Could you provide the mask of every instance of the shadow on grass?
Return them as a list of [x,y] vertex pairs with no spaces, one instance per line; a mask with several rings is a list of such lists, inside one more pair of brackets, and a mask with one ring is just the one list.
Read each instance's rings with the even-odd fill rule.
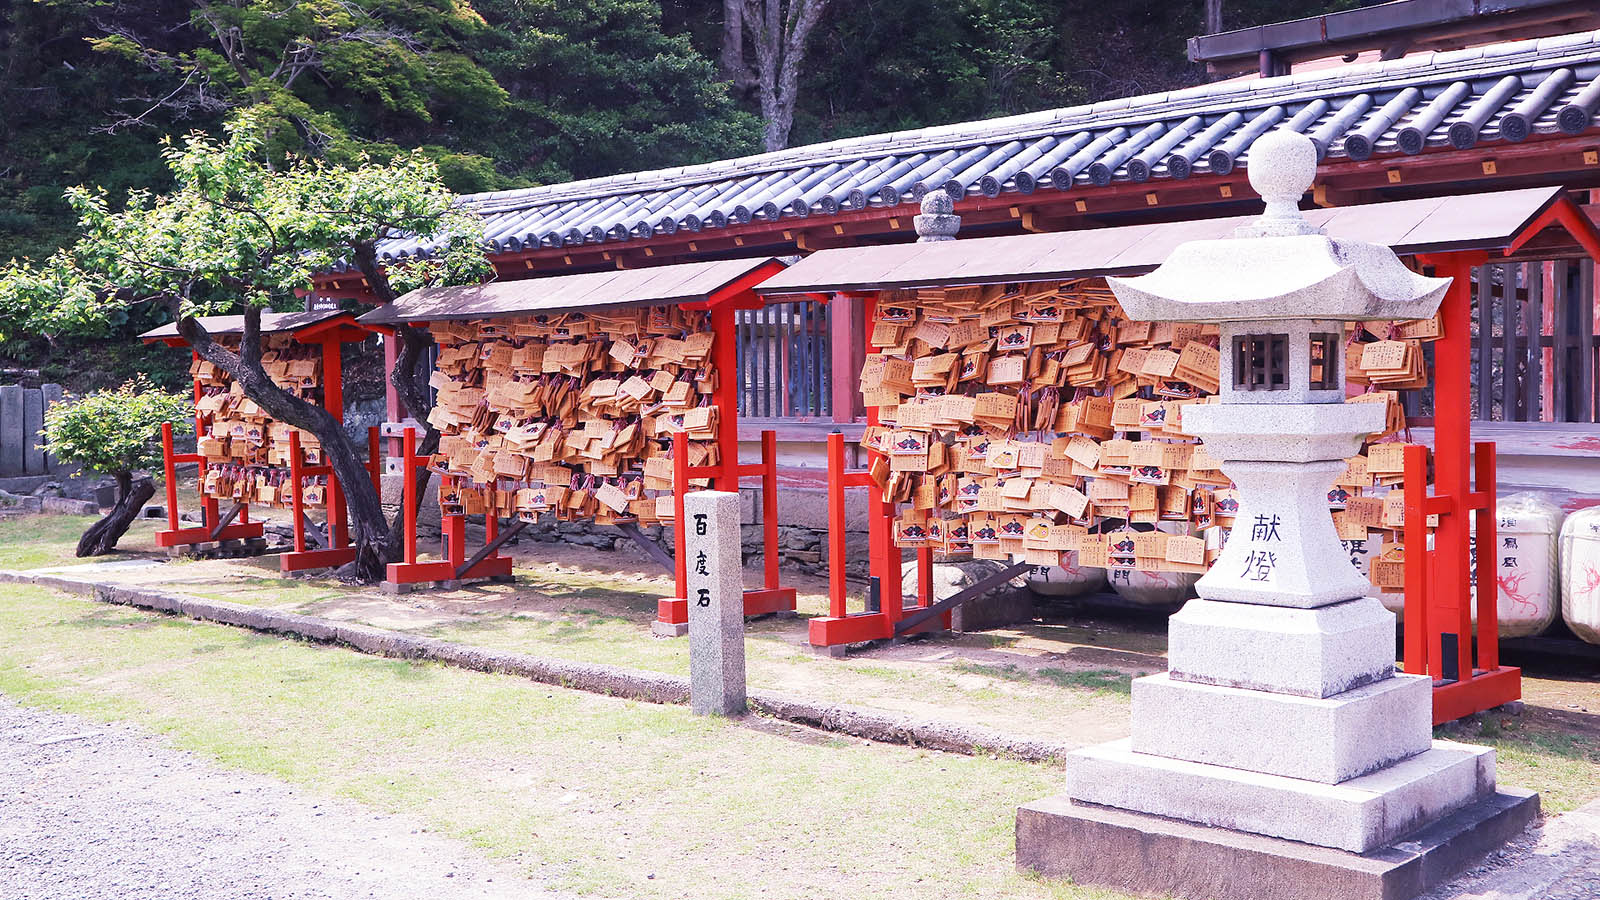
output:
[[1059,687],[1090,690],[1096,693],[1121,694],[1130,694],[1132,676],[1115,670],[1103,669],[1072,671],[1052,667],[1031,671],[1012,664],[995,665],[978,663],[962,660],[954,663],[950,668],[960,673],[978,675],[1020,683],[1048,683]]
[[601,639],[597,632],[607,626],[619,625],[634,628],[638,623],[629,617],[586,608],[566,612],[550,618],[521,615],[466,619],[420,629],[420,633],[435,637],[457,636],[475,634],[501,633],[513,630],[535,633],[542,637],[558,640],[592,638]]
[[150,629],[162,623],[160,618],[152,618],[146,614],[133,614],[123,613],[112,610],[90,612],[74,618],[59,620],[57,624],[70,628],[86,630],[91,629]]

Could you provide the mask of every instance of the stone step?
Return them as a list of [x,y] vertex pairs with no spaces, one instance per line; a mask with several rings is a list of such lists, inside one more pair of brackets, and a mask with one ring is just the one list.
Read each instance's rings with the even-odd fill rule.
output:
[[1428,750],[1431,745],[1431,681],[1425,676],[1399,675],[1327,698],[1315,698],[1176,681],[1165,674],[1136,679],[1132,687],[1132,749],[1137,752],[1331,784],[1344,782]]
[[1190,601],[1169,620],[1169,673],[1173,679],[1313,697],[1327,697],[1392,676],[1395,670],[1394,650],[1395,616],[1376,599],[1368,597],[1311,609],[1272,607],[1199,599]]
[[1128,739],[1082,749],[1068,755],[1068,795],[1073,800],[1361,853],[1384,846],[1435,819],[1495,793],[1494,749],[1435,740],[1429,751],[1373,773],[1335,785],[1173,759],[1134,752]]

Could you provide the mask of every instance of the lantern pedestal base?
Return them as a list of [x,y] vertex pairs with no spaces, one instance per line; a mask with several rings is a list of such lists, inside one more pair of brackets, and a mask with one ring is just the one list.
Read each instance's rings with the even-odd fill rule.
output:
[[1436,740],[1428,751],[1364,776],[1333,784],[1134,752],[1128,739],[1076,750],[1068,756],[1069,797],[1076,800],[1361,853],[1381,847],[1435,819],[1495,793],[1494,749]]
[[1515,789],[1501,789],[1387,846],[1362,854],[1079,802],[1062,795],[1022,806],[1017,813],[1016,856],[1019,869],[1135,893],[1218,900],[1409,900],[1454,877],[1520,833],[1539,816],[1538,795]]

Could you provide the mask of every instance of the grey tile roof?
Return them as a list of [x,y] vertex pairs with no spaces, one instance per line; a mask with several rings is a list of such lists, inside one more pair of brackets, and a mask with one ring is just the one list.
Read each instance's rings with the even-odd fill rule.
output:
[[[264,312],[261,318],[261,334],[267,334],[298,330],[336,317],[350,315],[346,312],[338,309],[280,313]],[[215,315],[198,317],[198,322],[212,336],[242,334],[244,327],[244,315]],[[180,338],[177,328],[177,322],[158,326],[141,334],[140,339],[148,342]]]
[[[765,280],[754,289],[761,295],[776,296],[845,291],[984,284],[1138,274],[1156,269],[1183,242],[1229,238],[1237,226],[1257,221],[1255,215],[1077,230],[971,238],[960,241],[848,247],[819,250]],[[1561,187],[1539,187],[1306,210],[1305,218],[1335,239],[1369,242],[1387,246],[1402,255],[1447,251],[1504,249],[1564,194]],[[542,278],[509,284],[538,283]]]
[[773,257],[694,262],[646,268],[557,275],[529,279],[497,281],[479,285],[425,287],[411,292],[362,316],[360,322],[371,325],[538,314],[706,301],[720,291],[770,265],[777,266],[781,262]]
[[[956,197],[1022,195],[1118,182],[1163,182],[1248,167],[1247,146],[1268,129],[1287,128],[1309,134],[1326,160],[1356,160],[1522,140],[1534,135],[1583,132],[1592,128],[1600,99],[1600,31],[1411,56],[1390,61],[1300,72],[1281,77],[1209,84],[1171,92],[1009,117],[854,138],[722,161],[533,188],[471,195],[464,201],[483,215],[495,254],[544,247],[570,247],[691,232],[709,232],[749,222],[800,220],[915,202],[927,191],[943,187]],[[396,240],[381,249],[387,261],[427,252],[415,240]]]

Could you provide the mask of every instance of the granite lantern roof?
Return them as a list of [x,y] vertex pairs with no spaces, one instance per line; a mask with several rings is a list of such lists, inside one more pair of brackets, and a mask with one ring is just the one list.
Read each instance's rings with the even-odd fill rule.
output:
[[[1247,168],[1250,142],[1272,129],[1289,129],[1310,137],[1322,162],[1361,161],[1591,132],[1600,103],[1600,30],[1411,56],[1394,60],[1229,82],[1023,115],[854,138],[734,159],[539,187],[471,195],[464,201],[483,216],[493,253],[648,239],[688,232],[711,233],[752,222],[800,221],[914,203],[929,191],[943,187],[953,198],[1022,196],[1128,183],[1168,183]],[[428,252],[415,240],[395,240],[380,249],[385,262]]]

